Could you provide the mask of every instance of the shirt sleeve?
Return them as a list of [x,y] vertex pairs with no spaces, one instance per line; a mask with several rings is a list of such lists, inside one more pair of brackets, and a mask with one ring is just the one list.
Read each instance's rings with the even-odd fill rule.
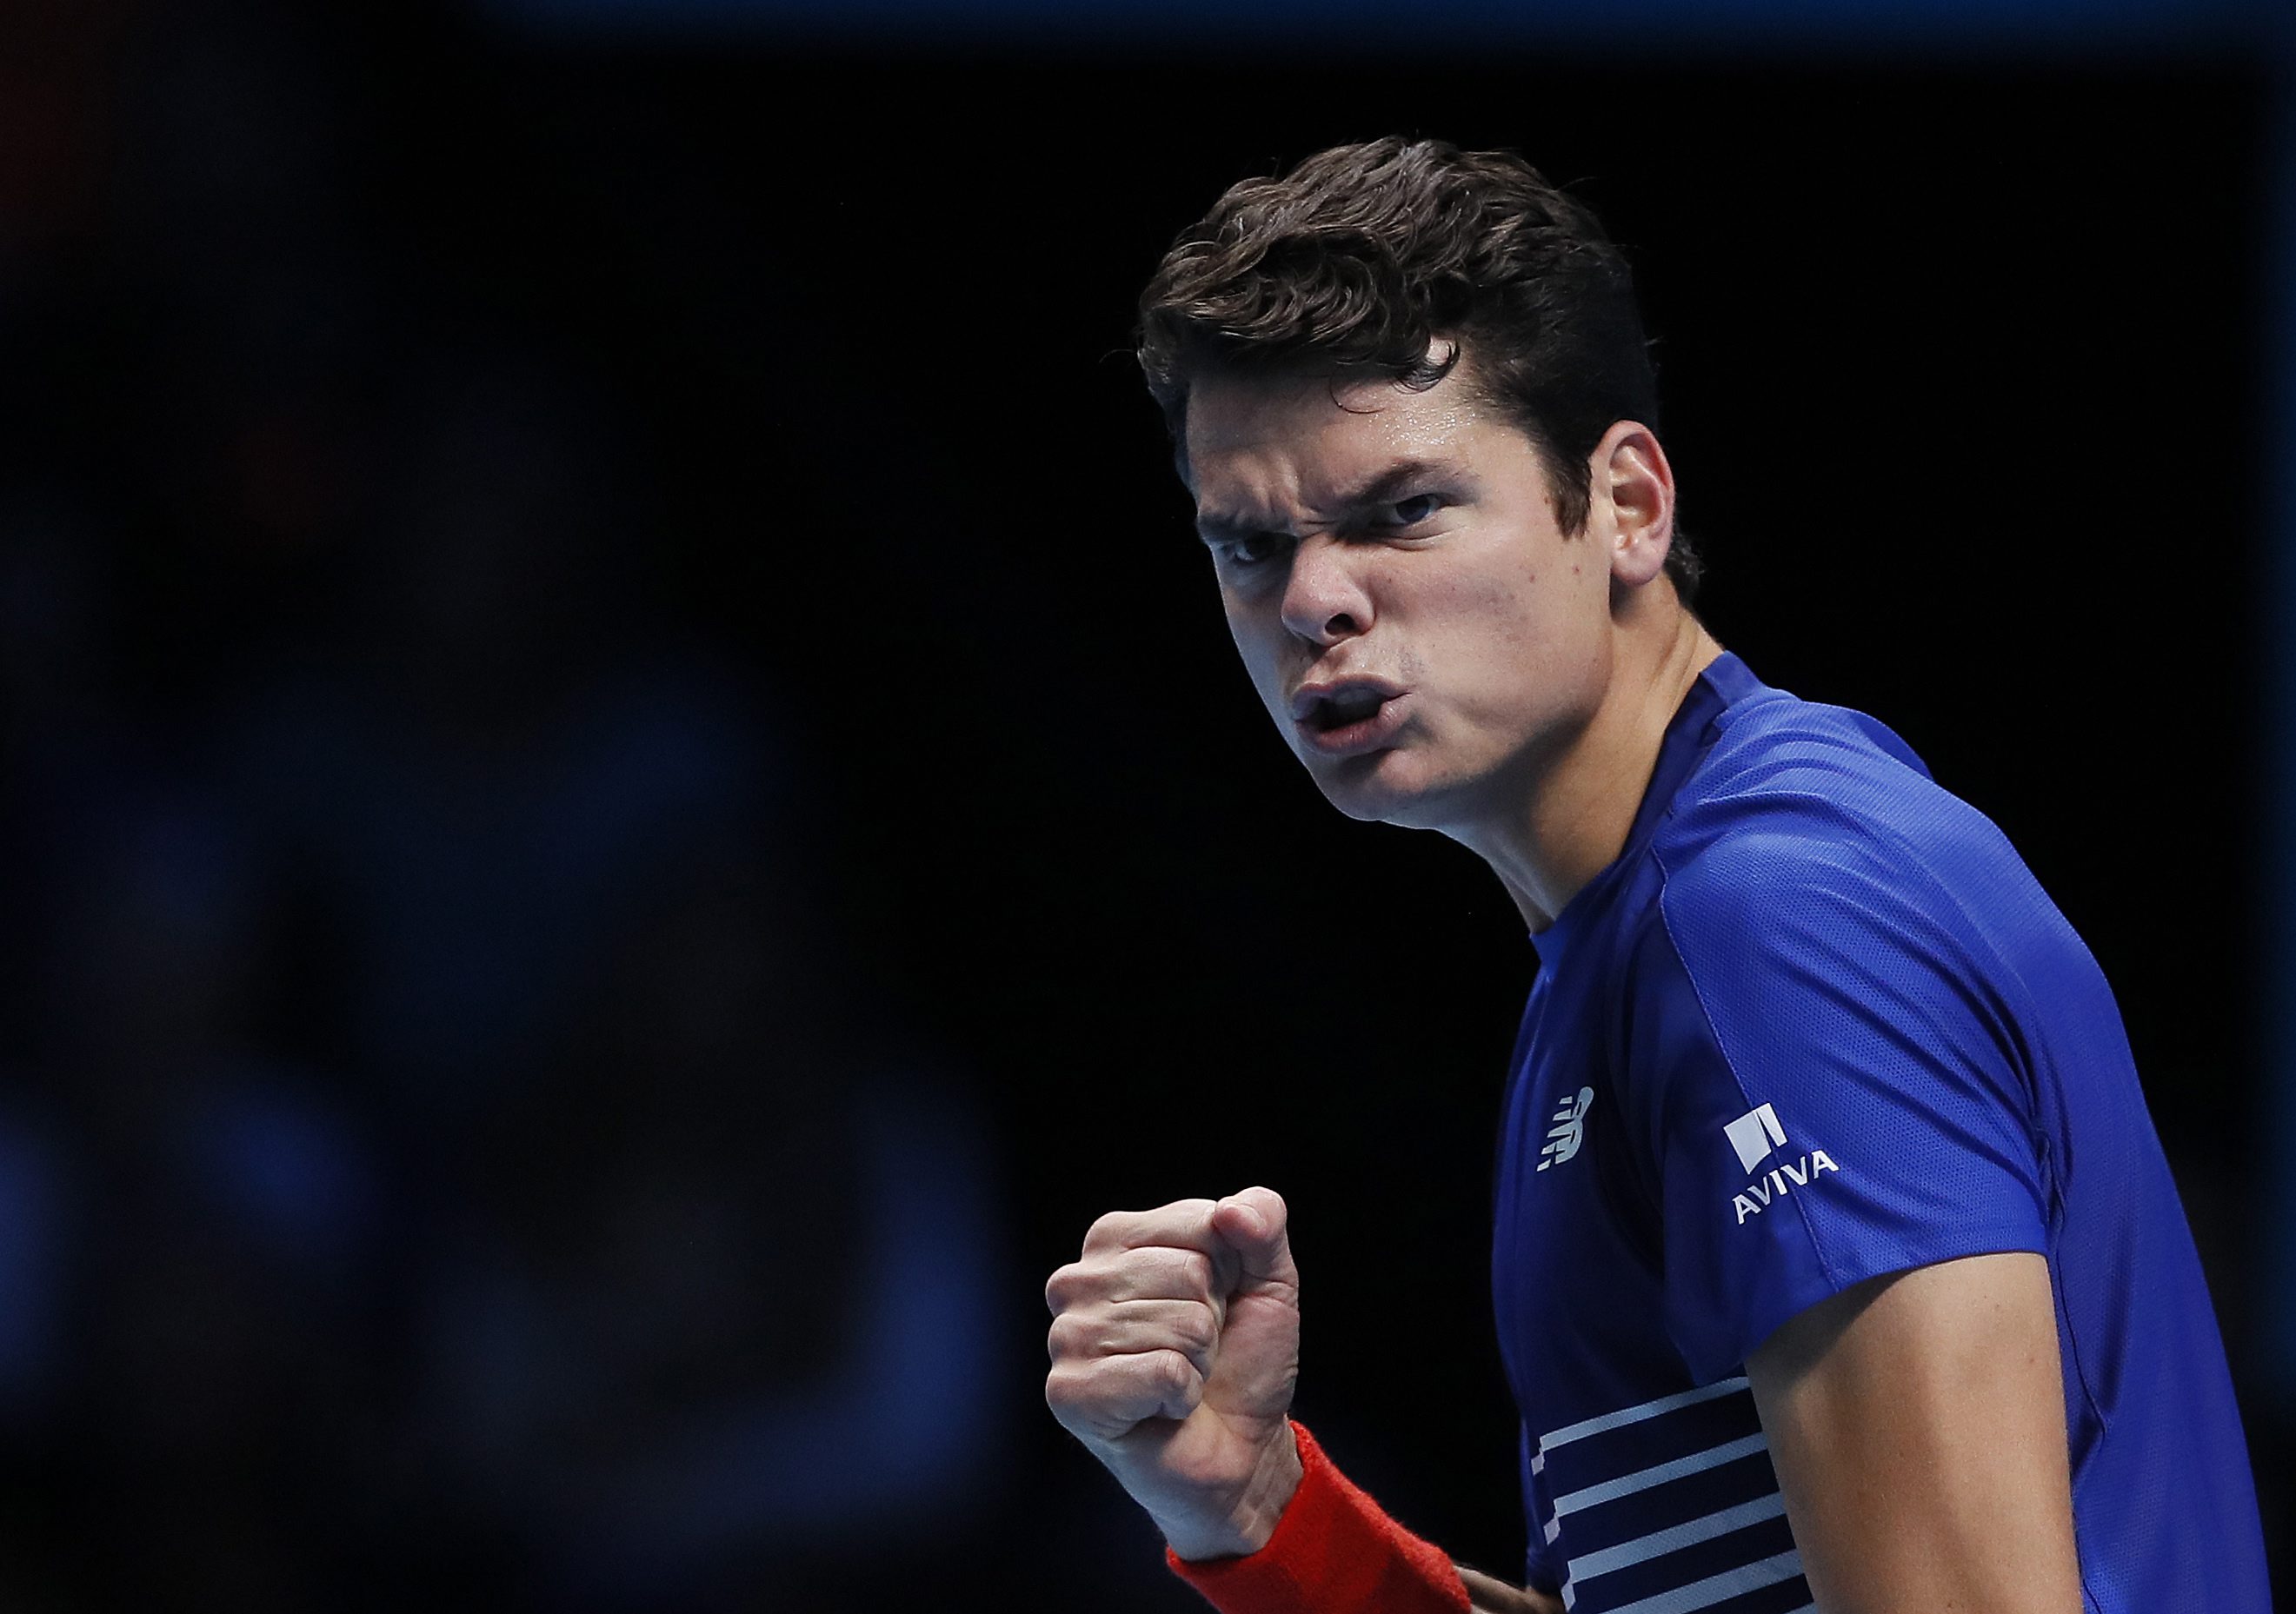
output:
[[1623,1096],[1648,1147],[1660,1196],[1667,1328],[1701,1383],[1727,1376],[1787,1318],[1866,1278],[1978,1253],[2048,1249],[2050,1197],[2005,964],[1992,958],[1911,848],[1767,828],[1721,837],[1669,871],[1658,910],[1630,954]]

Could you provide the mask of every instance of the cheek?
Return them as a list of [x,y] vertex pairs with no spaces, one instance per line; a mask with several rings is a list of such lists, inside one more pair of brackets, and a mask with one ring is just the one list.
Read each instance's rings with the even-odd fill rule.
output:
[[1582,557],[1567,553],[1546,557],[1542,565],[1503,568],[1447,578],[1421,594],[1418,602],[1424,631],[1409,635],[1451,698],[1448,703],[1479,726],[1514,729],[1529,711],[1544,712],[1575,700],[1574,693],[1607,642],[1607,611],[1599,578],[1589,582]]
[[1281,698],[1276,665],[1279,633],[1256,613],[1231,608],[1226,614],[1231,638],[1255,688],[1271,707]]
[[1492,668],[1518,665],[1523,653],[1552,639],[1555,624],[1546,619],[1564,602],[1537,570],[1525,569],[1467,575],[1447,578],[1423,596],[1421,604],[1452,652]]

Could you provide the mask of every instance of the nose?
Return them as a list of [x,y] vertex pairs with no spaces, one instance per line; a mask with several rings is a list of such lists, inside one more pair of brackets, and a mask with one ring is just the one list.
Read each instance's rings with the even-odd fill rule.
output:
[[1300,638],[1321,648],[1368,631],[1373,622],[1372,600],[1357,574],[1348,545],[1330,537],[1320,535],[1303,538],[1293,551],[1280,608],[1285,627]]

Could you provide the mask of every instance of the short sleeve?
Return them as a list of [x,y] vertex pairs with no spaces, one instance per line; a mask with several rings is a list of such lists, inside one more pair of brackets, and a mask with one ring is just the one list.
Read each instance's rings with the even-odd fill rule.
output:
[[1669,871],[1658,905],[1630,954],[1621,1096],[1648,1151],[1660,1195],[1667,1329],[1701,1383],[1729,1375],[1784,1321],[1863,1279],[1962,1257],[2008,1249],[2047,1252],[2049,1202],[2024,1054],[2000,972],[1914,851],[1882,841],[1767,829],[1720,837]]

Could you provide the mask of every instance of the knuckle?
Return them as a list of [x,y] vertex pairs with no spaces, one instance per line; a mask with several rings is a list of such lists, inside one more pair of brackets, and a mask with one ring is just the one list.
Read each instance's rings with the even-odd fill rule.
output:
[[1212,1258],[1203,1251],[1192,1249],[1179,1252],[1180,1273],[1183,1279],[1193,1291],[1208,1298],[1212,1291],[1214,1270]]
[[1095,1372],[1092,1365],[1070,1363],[1055,1365],[1046,1377],[1046,1399],[1055,1414],[1065,1418],[1087,1416],[1103,1406],[1108,1398],[1109,1386],[1105,1373]]
[[1108,1273],[1101,1298],[1112,1304],[1119,1304],[1142,1298],[1152,1289],[1149,1270],[1137,1261],[1117,1264]]
[[1109,1272],[1106,1298],[1114,1303],[1138,1299],[1152,1290],[1153,1286],[1153,1264],[1146,1258],[1136,1258],[1116,1265]]
[[1056,1417],[1062,1417],[1072,1409],[1076,1397],[1076,1388],[1073,1377],[1057,1367],[1046,1376],[1045,1393],[1046,1403]]
[[1159,1368],[1158,1376],[1165,1388],[1184,1394],[1189,1393],[1201,1383],[1201,1378],[1193,1364],[1180,1352],[1168,1350],[1159,1353],[1157,1359]]
[[1075,1314],[1063,1314],[1054,1320],[1047,1336],[1048,1351],[1055,1362],[1087,1355],[1089,1345],[1083,1336],[1086,1326]]

